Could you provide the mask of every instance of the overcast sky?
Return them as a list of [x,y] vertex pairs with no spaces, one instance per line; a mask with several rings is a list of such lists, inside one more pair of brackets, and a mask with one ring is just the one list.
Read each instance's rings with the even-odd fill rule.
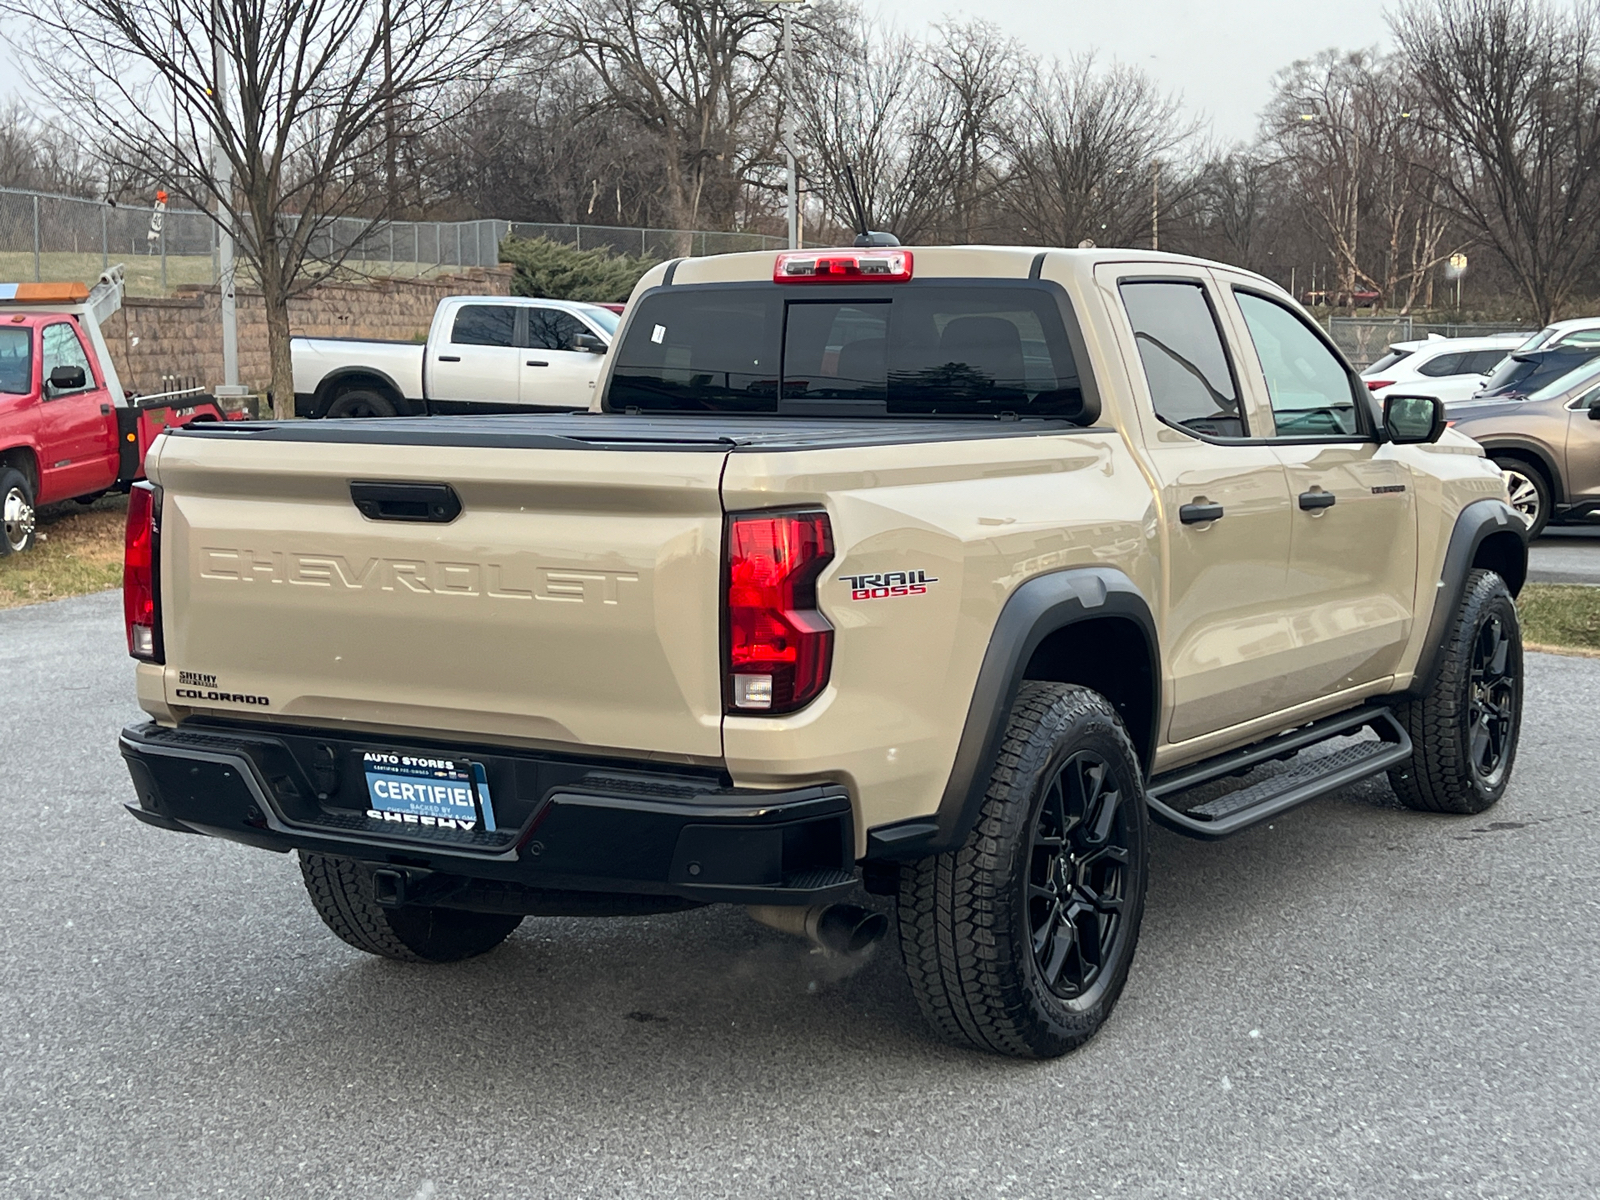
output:
[[1389,42],[1381,0],[1341,0],[1331,5],[1292,0],[1043,0],[875,0],[881,13],[910,32],[919,32],[946,13],[960,19],[979,17],[994,22],[1037,54],[1064,57],[1090,50],[1146,70],[1167,90],[1181,93],[1190,107],[1211,116],[1214,133],[1223,141],[1246,140],[1254,134],[1257,113],[1267,100],[1271,76],[1280,68],[1331,46],[1350,50]]

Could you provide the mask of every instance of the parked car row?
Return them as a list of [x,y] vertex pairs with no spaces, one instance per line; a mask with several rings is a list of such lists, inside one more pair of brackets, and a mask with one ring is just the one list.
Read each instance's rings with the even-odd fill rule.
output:
[[1505,474],[1512,503],[1536,536],[1550,521],[1583,520],[1600,508],[1600,318],[1581,318],[1555,323],[1533,335],[1513,334],[1396,343],[1361,374],[1367,385],[1380,399],[1393,394],[1434,396],[1446,402],[1450,425],[1478,441]]

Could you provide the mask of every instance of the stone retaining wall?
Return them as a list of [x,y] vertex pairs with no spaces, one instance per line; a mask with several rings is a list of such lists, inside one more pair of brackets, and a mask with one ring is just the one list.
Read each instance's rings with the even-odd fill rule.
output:
[[[104,334],[124,387],[147,394],[197,384],[209,389],[223,382],[220,292],[216,286],[187,285],[171,298],[125,298],[122,310],[107,323]],[[437,278],[395,279],[321,285],[290,302],[291,331],[297,336],[424,340],[439,299],[457,295],[510,295],[512,267],[474,268]],[[265,314],[260,292],[239,287],[236,296],[241,384],[264,393],[270,380]]]

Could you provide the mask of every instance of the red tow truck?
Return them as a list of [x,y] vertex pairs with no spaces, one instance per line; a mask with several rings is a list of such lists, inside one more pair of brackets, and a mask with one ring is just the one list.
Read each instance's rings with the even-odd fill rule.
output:
[[83,283],[0,283],[0,557],[23,552],[34,543],[36,507],[75,498],[85,503],[111,490],[125,491],[143,475],[143,461],[150,442],[168,426],[241,417],[243,413],[225,413],[213,398],[196,389],[146,396],[126,393],[102,337],[102,323],[122,306],[123,285],[120,266],[104,274],[93,290]]

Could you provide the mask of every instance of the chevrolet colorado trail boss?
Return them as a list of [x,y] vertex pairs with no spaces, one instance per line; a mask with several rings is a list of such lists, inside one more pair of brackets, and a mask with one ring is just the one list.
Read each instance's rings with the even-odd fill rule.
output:
[[871,937],[883,917],[837,904],[857,887],[891,898],[905,968],[927,1020],[945,1038],[1016,1056],[1056,1056],[1089,1038],[1107,1017],[1127,977],[1147,893],[1150,819],[1200,838],[1224,837],[1360,778],[1387,772],[1401,801],[1419,810],[1477,813],[1501,797],[1514,763],[1522,698],[1522,649],[1513,597],[1526,575],[1526,533],[1499,472],[1428,397],[1377,400],[1287,294],[1263,278],[1201,260],[1135,251],[879,247],[686,259],[652,270],[636,289],[588,414],[265,424],[178,430],[157,441],[129,528],[126,613],[140,702],[151,719],[121,733],[143,822],[297,854],[312,903],[338,937],[373,955],[439,962],[488,951],[530,914],[634,914],[726,901],[838,949]]

